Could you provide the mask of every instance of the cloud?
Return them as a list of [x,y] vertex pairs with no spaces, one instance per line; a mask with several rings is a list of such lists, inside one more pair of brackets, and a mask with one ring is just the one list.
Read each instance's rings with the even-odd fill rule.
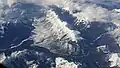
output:
[[59,57],[57,57],[55,61],[56,63],[56,68],[78,68],[78,66],[73,62],[69,62],[63,58]]
[[114,53],[110,54],[109,63],[110,61],[110,67],[117,67],[115,68],[119,67],[118,68],[120,67],[120,60],[119,53]]
[[89,21],[107,21],[108,20],[109,12],[107,9],[100,7],[94,4],[92,5],[86,6],[80,10],[82,11],[75,14],[72,14],[75,16],[80,19],[83,19],[84,21],[84,18]]
[[[62,5],[63,9],[64,9],[70,12],[71,14],[72,15],[76,17],[77,17],[78,20],[87,20],[92,22],[93,21],[108,22],[106,23],[110,22],[114,23],[118,25],[120,20],[120,11],[119,11],[120,9],[115,7],[117,7],[120,5],[116,5],[114,6],[114,4],[118,3],[116,4],[120,3],[120,0],[108,0],[110,1],[102,0],[97,1],[99,0],[66,0],[65,4],[64,1]],[[110,6],[114,7],[115,9],[111,9],[111,10],[108,8],[104,8],[102,5],[107,5],[106,6],[106,7],[110,7]],[[75,11],[79,11],[80,12],[72,13]],[[103,4],[101,5],[98,4]]]
[[[49,4],[60,4],[65,0],[14,0],[17,2],[23,2],[26,3],[24,2],[29,3],[42,4],[40,3]],[[11,1],[12,0],[10,0],[10,1]]]

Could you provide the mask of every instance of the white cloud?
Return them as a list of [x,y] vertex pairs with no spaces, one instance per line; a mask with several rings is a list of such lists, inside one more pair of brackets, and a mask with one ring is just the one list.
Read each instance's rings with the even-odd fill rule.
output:
[[3,2],[9,5],[10,6],[14,3],[18,2],[29,3],[42,4],[40,3],[53,4],[62,4],[60,3],[64,2],[64,0],[1,0],[0,2]]
[[110,62],[110,67],[120,67],[120,58],[118,53],[112,53],[110,56],[109,60]]
[[0,63],[4,63],[3,62],[6,58],[5,53],[1,53],[0,56]]
[[79,19],[83,19],[84,21],[84,18],[89,21],[106,21],[104,22],[108,21],[109,15],[109,11],[106,9],[98,6],[94,4],[95,5],[90,5],[85,7],[81,9],[81,12],[74,14],[73,15],[77,17]]
[[[63,3],[64,8],[63,6],[64,9],[65,7],[65,10],[69,11],[73,16],[77,17],[78,20],[84,20],[93,21],[106,22],[110,22],[114,23],[118,25],[120,21],[120,14],[119,9],[116,9],[110,10],[106,8],[101,7],[103,6],[97,5],[101,3],[102,4],[107,4],[105,3],[110,4],[105,6],[109,6],[113,4],[112,3],[116,4],[114,3],[119,3],[120,1],[118,0],[111,0],[110,2],[106,2],[109,0],[80,0],[76,2],[73,1],[75,0],[67,0],[66,4]],[[71,13],[74,11],[76,10],[80,11],[76,13]],[[86,1],[88,1],[91,3],[86,3]]]
[[78,68],[78,66],[73,62],[69,62],[63,58],[59,57],[57,57],[55,61],[56,63],[56,68]]

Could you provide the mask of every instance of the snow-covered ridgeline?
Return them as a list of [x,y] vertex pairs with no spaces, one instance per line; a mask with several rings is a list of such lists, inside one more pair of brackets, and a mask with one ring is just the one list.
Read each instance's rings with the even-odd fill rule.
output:
[[33,30],[33,33],[35,33],[35,35],[33,35],[35,43],[36,44],[38,44],[38,46],[47,48],[48,49],[52,52],[54,53],[61,54],[69,54],[75,50],[73,49],[75,49],[73,44],[72,46],[70,42],[77,42],[78,39],[77,34],[79,34],[79,32],[74,30],[72,30],[67,27],[67,23],[63,21],[60,20],[54,11],[50,10],[51,11],[47,11],[47,13],[43,20],[41,19],[35,19],[37,20],[35,24],[32,25],[36,28]]

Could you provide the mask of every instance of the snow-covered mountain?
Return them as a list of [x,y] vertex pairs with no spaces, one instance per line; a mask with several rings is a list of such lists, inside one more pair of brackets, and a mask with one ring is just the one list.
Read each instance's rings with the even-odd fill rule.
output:
[[113,68],[111,67],[119,68],[120,66],[120,58],[119,53],[120,55],[120,38],[119,34],[120,28],[119,21],[120,23],[120,9],[119,4],[120,6],[120,1],[118,0],[98,0],[100,1],[92,0],[51,0],[53,1],[45,0],[0,0],[0,54],[0,62],[4,65],[9,68],[21,68],[21,66],[24,68],[57,68],[62,67],[60,68],[65,68],[70,66],[72,68]]

